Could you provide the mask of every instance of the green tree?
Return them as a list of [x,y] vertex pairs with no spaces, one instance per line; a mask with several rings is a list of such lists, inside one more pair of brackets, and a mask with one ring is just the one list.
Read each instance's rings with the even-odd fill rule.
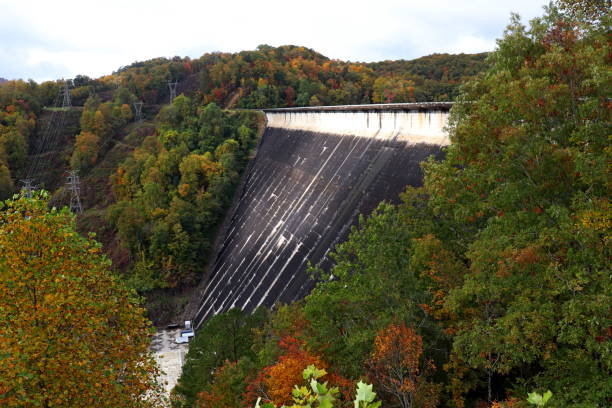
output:
[[14,191],[14,186],[8,166],[4,165],[5,164],[0,164],[0,198],[9,197]]
[[609,125],[611,117],[608,100],[612,76],[609,61],[609,43],[606,30],[594,27],[588,32],[577,30],[575,22],[553,9],[526,28],[515,16],[491,58],[491,70],[465,86],[459,102],[452,110],[450,122],[451,145],[443,162],[429,161],[425,167],[425,188],[430,197],[427,205],[438,218],[456,224],[451,233],[436,237],[454,248],[456,257],[468,264],[468,271],[448,293],[445,302],[455,355],[483,376],[488,401],[505,391],[500,385],[509,380],[521,392],[535,388],[551,389],[564,406],[606,406],[606,390],[610,390],[610,343],[606,331],[611,323],[606,304],[610,304],[609,256],[609,212],[610,152]]
[[[173,392],[173,403],[175,407],[192,407],[196,400],[198,393],[206,390],[214,395],[214,390],[210,388],[215,380],[215,374],[222,366],[227,365],[225,374],[220,374],[222,378],[237,370],[245,370],[244,366],[249,364],[246,360],[254,362],[257,358],[252,349],[255,337],[255,329],[262,327],[267,319],[267,310],[259,309],[252,314],[247,314],[238,309],[232,309],[226,313],[214,316],[199,329],[195,340],[191,345],[185,361],[181,376]],[[238,366],[231,367],[227,364],[236,363],[241,360]],[[215,386],[220,388],[223,379]],[[243,376],[243,388],[245,384]]]
[[87,131],[84,131],[77,135],[73,153],[70,160],[71,169],[82,171],[87,171],[95,165],[97,161],[100,148],[100,138],[96,135]]
[[397,321],[418,326],[428,346],[441,340],[440,329],[422,305],[429,302],[430,296],[425,281],[419,279],[419,270],[410,264],[411,242],[417,235],[409,224],[420,219],[417,211],[404,212],[391,205],[382,202],[369,218],[360,217],[359,226],[352,231],[347,241],[337,246],[332,256],[336,263],[329,276],[319,271],[320,282],[310,295],[305,299],[304,310],[313,327],[306,337],[309,344],[317,350],[323,350],[326,360],[341,373],[351,378],[357,378],[361,373],[365,362],[371,353],[373,343],[378,331]]
[[[140,291],[151,290],[153,282],[160,287],[175,287],[193,284],[199,278],[199,271],[207,259],[217,226],[239,180],[239,174],[246,165],[245,157],[253,144],[251,139],[255,136],[253,115],[243,113],[229,114],[213,104],[201,107],[197,100],[181,95],[161,111],[157,118],[158,131],[156,135],[145,139],[140,147],[122,163],[112,177],[113,190],[120,200],[109,209],[108,216],[112,225],[117,231],[125,248],[129,249],[137,266],[129,281],[134,283],[141,282]],[[114,106],[121,118],[123,108]],[[242,145],[235,141],[242,136]]]

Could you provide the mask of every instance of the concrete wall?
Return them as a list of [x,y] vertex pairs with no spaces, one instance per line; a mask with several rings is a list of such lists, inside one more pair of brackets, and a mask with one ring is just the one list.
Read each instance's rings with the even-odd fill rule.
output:
[[449,143],[444,130],[448,115],[448,106],[428,106],[405,104],[388,107],[370,105],[351,107],[280,109],[266,111],[268,124],[256,157],[247,175],[247,179],[221,249],[218,253],[195,319],[197,328],[208,317],[236,306],[249,311],[259,306],[271,306],[278,301],[290,302],[305,296],[314,286],[306,275],[307,262],[327,268],[332,266],[326,254],[338,243],[345,239],[360,213],[370,213],[382,199],[397,203],[399,194],[408,185],[421,185],[422,175],[419,164],[430,155],[442,157],[441,147]]

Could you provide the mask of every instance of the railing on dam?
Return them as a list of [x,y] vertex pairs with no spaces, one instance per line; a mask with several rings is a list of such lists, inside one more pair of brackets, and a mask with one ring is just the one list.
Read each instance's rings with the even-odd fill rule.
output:
[[249,167],[243,189],[211,271],[194,320],[197,328],[209,317],[236,307],[251,311],[259,306],[271,306],[277,302],[288,303],[306,296],[314,285],[306,273],[308,263],[327,269],[332,265],[327,255],[335,245],[345,239],[360,214],[368,214],[383,200],[397,202],[399,193],[408,185],[419,186],[422,181],[421,162],[431,155],[439,159],[443,154],[442,146],[448,145],[448,136],[444,130],[451,103],[417,103],[409,104],[362,105],[297,108],[266,109],[267,126],[256,156]]

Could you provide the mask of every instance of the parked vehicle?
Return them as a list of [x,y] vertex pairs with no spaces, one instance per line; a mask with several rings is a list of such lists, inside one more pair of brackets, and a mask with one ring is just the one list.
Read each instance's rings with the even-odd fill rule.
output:
[[180,335],[181,336],[176,337],[175,341],[177,344],[181,344],[188,343],[190,338],[195,337],[195,333],[191,325],[191,321],[185,321],[184,325],[185,329],[181,330]]

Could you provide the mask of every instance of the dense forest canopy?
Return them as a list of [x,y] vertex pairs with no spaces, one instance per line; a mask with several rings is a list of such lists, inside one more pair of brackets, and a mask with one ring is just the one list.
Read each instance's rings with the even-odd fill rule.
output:
[[193,60],[187,58],[159,59],[135,63],[114,73],[130,85],[132,91],[151,103],[168,94],[166,80],[184,81],[184,88],[199,91],[206,102],[214,102],[222,106],[236,96],[235,106],[246,108],[374,103],[429,101],[448,100],[455,97],[457,85],[485,69],[485,54],[459,55],[438,54],[411,61],[391,61],[367,64],[332,60],[308,48],[293,46],[273,47],[261,44],[255,51],[244,51],[237,53],[212,53]]

